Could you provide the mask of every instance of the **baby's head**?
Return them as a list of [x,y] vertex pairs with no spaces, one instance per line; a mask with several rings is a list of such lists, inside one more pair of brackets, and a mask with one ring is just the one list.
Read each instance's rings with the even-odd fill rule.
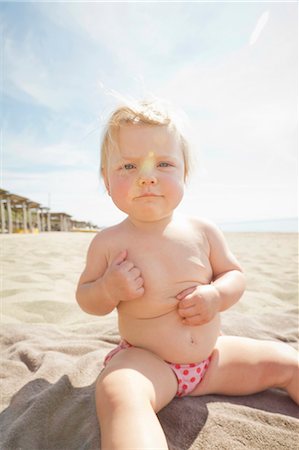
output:
[[103,137],[101,147],[101,175],[105,173],[110,152],[117,151],[118,145],[118,131],[121,126],[132,125],[136,126],[140,125],[153,126],[166,126],[170,132],[174,134],[181,147],[184,161],[184,179],[187,179],[190,169],[190,153],[189,144],[183,134],[179,121],[175,116],[175,112],[161,102],[153,101],[140,101],[120,106],[113,112],[108,121]]

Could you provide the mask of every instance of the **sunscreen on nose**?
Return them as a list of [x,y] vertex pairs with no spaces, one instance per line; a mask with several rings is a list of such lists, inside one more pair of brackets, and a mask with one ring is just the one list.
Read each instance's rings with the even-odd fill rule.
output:
[[149,152],[147,156],[143,162],[141,166],[140,173],[143,175],[149,175],[152,171],[155,165],[155,157],[154,152]]

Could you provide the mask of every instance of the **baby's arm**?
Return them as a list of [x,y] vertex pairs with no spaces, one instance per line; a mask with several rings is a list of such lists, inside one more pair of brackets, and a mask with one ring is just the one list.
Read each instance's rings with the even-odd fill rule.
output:
[[210,224],[206,226],[206,233],[210,247],[210,261],[213,272],[213,277],[212,284],[217,290],[219,294],[219,312],[226,310],[236,303],[241,297],[245,289],[245,277],[241,267],[237,260],[230,250],[222,233],[215,225]]
[[216,313],[226,310],[238,301],[244,292],[245,286],[245,278],[239,264],[229,248],[222,233],[216,226],[209,223],[204,223],[201,226],[207,238],[210,249],[209,259],[213,272],[213,276],[211,284],[190,288],[180,293],[177,297],[180,301],[178,311],[182,318],[184,323],[188,325],[201,325],[212,320]]
[[107,238],[103,237],[100,232],[93,240],[88,251],[87,257],[86,266],[79,280],[76,294],[76,298],[80,306],[85,312],[97,315],[104,315],[109,313],[118,305],[120,301],[126,301],[135,299],[140,297],[144,294],[143,281],[140,271],[132,262],[127,259],[127,250],[121,251],[113,260],[109,266],[104,253],[107,247]]

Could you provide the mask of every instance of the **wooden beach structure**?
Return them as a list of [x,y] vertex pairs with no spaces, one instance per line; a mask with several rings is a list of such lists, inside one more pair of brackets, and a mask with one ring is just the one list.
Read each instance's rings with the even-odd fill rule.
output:
[[25,197],[11,193],[6,190],[0,188],[0,233],[32,233],[56,231],[89,230],[95,230],[97,227],[87,222],[81,222],[73,220],[70,215],[63,212],[51,212],[49,208],[45,207],[40,204]]
[[35,227],[41,228],[40,223],[40,205],[36,202],[31,201],[25,197],[15,194],[10,193],[6,190],[0,189],[0,201],[1,233],[9,232],[7,233],[17,232],[21,230],[25,232],[33,231]]
[[53,231],[70,231],[72,228],[72,223],[71,216],[65,213],[61,212],[51,212],[51,227]]

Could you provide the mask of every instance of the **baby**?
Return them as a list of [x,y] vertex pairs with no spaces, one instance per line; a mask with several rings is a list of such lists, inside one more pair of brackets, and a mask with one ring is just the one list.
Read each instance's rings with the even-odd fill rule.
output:
[[78,282],[77,301],[83,310],[94,315],[105,315],[117,308],[121,341],[118,347],[106,356],[104,369],[97,380],[96,397],[97,412],[101,430],[102,449],[168,449],[166,438],[155,414],[177,396],[199,396],[208,394],[245,395],[273,387],[284,388],[295,402],[299,403],[298,376],[299,371],[297,351],[282,343],[220,335],[220,313],[235,304],[243,294],[245,285],[243,272],[220,231],[215,225],[203,220],[178,217],[173,213],[183,198],[185,181],[190,167],[190,156],[187,142],[170,112],[156,102],[141,102],[137,104],[120,107],[111,115],[102,142],[101,171],[108,192],[116,206],[126,214],[127,218],[119,224],[101,231],[93,240],[88,251],[86,266]]

